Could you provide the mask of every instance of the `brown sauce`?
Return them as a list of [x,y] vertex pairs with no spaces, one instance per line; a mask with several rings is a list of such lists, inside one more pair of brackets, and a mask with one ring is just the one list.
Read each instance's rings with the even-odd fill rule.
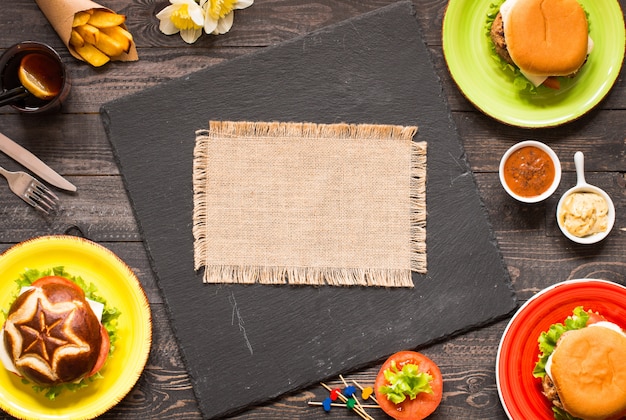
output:
[[504,167],[504,178],[507,185],[515,194],[524,197],[531,197],[539,195],[547,191],[555,179],[555,169],[553,161],[545,151],[533,146],[525,146],[513,152],[505,162]]
[[[58,89],[59,83],[62,87],[64,80],[63,71],[59,63],[41,53],[29,51],[23,51],[8,60],[1,72],[1,78],[0,82],[3,88],[7,90],[23,85],[19,79],[19,68],[24,57],[31,55],[36,55],[35,64],[47,74],[45,83],[49,85],[51,89]],[[30,95],[25,98],[16,102],[15,105],[21,108],[28,109],[36,109],[47,105],[51,99],[46,100],[38,98],[34,95]]]
[[[36,91],[30,92],[41,99],[48,100],[52,99],[60,93],[62,86],[63,78],[62,69],[57,61],[46,55],[38,53],[32,53],[24,56],[21,61],[20,66],[21,69],[29,80],[33,84],[37,87]],[[22,83],[28,88],[26,84]]]

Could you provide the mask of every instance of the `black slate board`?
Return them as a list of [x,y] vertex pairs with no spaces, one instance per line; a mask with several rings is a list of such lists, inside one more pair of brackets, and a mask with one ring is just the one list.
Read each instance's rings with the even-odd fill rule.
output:
[[[401,2],[288,42],[220,64],[191,75],[104,105],[102,109],[103,121],[117,157],[151,262],[164,296],[203,415],[208,418],[225,415],[355,369],[400,350],[416,348],[470,328],[483,325],[511,312],[516,306],[508,275],[498,250],[439,84],[410,2]],[[428,275],[414,275],[415,289],[218,285],[205,285],[194,271],[191,228],[192,200],[191,167],[196,129],[206,128],[210,119],[225,120],[335,122],[419,125],[416,140],[428,140],[427,219]]]

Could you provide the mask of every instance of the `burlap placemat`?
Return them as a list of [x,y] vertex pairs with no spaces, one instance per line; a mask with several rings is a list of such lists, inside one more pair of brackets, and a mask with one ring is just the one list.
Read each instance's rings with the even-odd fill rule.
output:
[[426,273],[426,143],[411,141],[418,128],[405,126],[258,122],[229,122],[211,121],[208,129],[196,132],[193,174],[194,202],[193,226],[195,269],[204,268],[204,281],[208,283],[241,283],[413,287],[411,271]]

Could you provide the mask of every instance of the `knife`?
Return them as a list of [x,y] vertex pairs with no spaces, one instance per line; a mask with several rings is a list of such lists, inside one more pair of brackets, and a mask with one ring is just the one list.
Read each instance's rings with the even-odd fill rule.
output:
[[0,150],[24,166],[32,171],[43,179],[51,184],[63,189],[70,191],[74,191],[78,190],[75,186],[60,175],[29,151],[1,133],[0,134]]

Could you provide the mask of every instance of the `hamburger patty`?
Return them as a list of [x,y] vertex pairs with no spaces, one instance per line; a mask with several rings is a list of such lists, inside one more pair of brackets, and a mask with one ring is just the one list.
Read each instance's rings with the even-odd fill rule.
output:
[[496,51],[506,62],[512,65],[516,65],[513,61],[508,52],[507,46],[504,33],[504,26],[502,14],[498,13],[492,24],[491,28],[490,33],[491,38],[494,43]]
[[542,392],[554,406],[563,409],[563,406],[560,400],[554,383],[550,377],[546,374],[542,380],[542,387],[543,391]]

